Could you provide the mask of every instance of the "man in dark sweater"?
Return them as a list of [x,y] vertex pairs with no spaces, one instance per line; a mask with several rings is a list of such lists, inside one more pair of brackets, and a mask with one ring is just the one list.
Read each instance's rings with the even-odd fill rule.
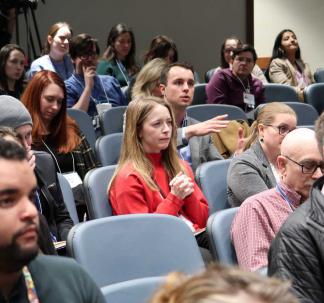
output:
[[39,251],[38,242],[39,224],[38,213],[33,201],[36,190],[36,179],[32,169],[26,159],[26,151],[15,142],[0,139],[0,261],[0,302],[56,302],[78,302],[101,303],[105,302],[100,290],[86,273],[73,261],[63,257],[45,256],[37,256]]

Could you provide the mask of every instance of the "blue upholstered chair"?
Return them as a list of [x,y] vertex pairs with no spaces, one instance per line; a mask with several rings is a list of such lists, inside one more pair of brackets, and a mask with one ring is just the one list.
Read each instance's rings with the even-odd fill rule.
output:
[[197,168],[196,173],[196,180],[200,186],[208,202],[209,206],[209,214],[212,214],[217,211],[230,207],[227,198],[227,173],[231,160],[227,159],[228,160],[219,160],[207,162],[202,164]]
[[109,217],[93,220],[74,226],[68,235],[67,246],[68,254],[76,259],[100,287],[135,279],[150,277],[163,276],[172,271],[177,271],[192,274],[204,269],[204,263],[200,251],[193,233],[183,220],[175,216],[156,214],[132,214]]
[[107,135],[101,137],[97,139],[96,144],[96,153],[98,158],[103,166],[114,165],[118,163],[123,137],[123,133],[115,133]]
[[233,265],[237,264],[237,259],[234,247],[231,240],[230,230],[233,219],[238,209],[239,208],[231,208],[219,211],[210,216],[208,220],[207,227],[207,232],[209,237],[212,255],[213,255],[214,259],[219,261],[220,263],[228,265]]
[[92,170],[87,173],[84,179],[84,186],[87,196],[86,201],[90,219],[94,219],[106,217],[112,215],[111,205],[109,204],[107,191],[108,185],[115,171],[116,165],[112,165],[110,166],[100,167]]
[[269,84],[264,84],[265,92],[265,98],[266,102],[272,102],[276,101],[283,102],[289,101],[294,102],[299,102],[298,97],[294,87],[288,85],[273,83],[267,83]]
[[74,198],[72,189],[71,189],[70,185],[66,179],[62,174],[58,173],[58,178],[62,193],[64,201],[64,202],[72,220],[74,224],[80,223],[79,222],[78,215],[77,213],[76,206]]
[[197,105],[189,106],[187,109],[187,115],[190,117],[195,119],[199,121],[205,121],[215,117],[216,116],[221,115],[228,114],[228,119],[232,120],[239,119],[243,120],[247,120],[247,117],[244,111],[240,108],[236,106],[223,104],[199,104],[201,105]]
[[103,134],[104,135],[115,133],[123,132],[123,128],[124,114],[127,108],[127,106],[121,106],[117,107],[113,107],[103,113],[100,117],[100,121],[101,127]]
[[67,113],[71,118],[75,120],[79,127],[81,131],[85,136],[93,151],[95,151],[95,143],[97,138],[95,130],[92,122],[92,118],[85,112],[77,109],[69,108],[68,107],[67,112]]
[[101,288],[107,303],[130,303],[128,302],[136,303],[140,303],[147,302],[148,300],[159,287],[165,281],[165,277],[147,277],[149,278],[144,278],[126,281],[106,286]]

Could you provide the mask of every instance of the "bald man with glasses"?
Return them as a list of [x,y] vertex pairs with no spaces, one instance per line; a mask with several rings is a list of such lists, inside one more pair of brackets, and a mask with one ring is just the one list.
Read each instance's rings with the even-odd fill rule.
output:
[[[263,273],[267,271],[268,260],[267,259],[268,251],[272,241],[282,225],[291,213],[304,202],[308,199],[310,191],[315,181],[323,175],[324,168],[324,164],[321,153],[319,152],[314,130],[299,128],[288,133],[282,142],[281,147],[281,154],[277,158],[277,163],[280,180],[274,188],[262,192],[250,197],[243,202],[239,209],[232,223],[231,234],[239,265],[244,268],[253,271],[259,271]],[[286,132],[279,129],[279,131]]]

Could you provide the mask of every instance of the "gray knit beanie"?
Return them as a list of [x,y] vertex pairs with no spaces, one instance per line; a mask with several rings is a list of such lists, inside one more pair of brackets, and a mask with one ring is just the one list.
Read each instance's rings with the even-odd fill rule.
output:
[[0,95],[0,126],[4,126],[9,127],[15,129],[21,126],[28,124],[32,125],[32,119],[30,114],[26,108],[22,103],[22,102],[15,98],[8,95]]

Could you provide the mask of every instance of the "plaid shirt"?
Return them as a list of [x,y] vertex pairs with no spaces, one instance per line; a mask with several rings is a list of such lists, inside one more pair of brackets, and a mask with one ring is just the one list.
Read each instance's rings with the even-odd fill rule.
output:
[[81,138],[81,142],[80,143],[74,151],[73,149],[73,154],[75,161],[76,170],[81,178],[83,180],[87,172],[92,169],[99,166],[99,165],[96,161],[95,155],[90,146],[83,133],[80,134]]
[[246,199],[240,207],[232,223],[231,232],[232,239],[235,249],[239,265],[243,268],[253,271],[266,267],[268,263],[267,256],[272,241],[282,225],[294,208],[299,207],[301,196],[281,183],[277,184],[285,196],[285,200],[276,188],[264,191]]

